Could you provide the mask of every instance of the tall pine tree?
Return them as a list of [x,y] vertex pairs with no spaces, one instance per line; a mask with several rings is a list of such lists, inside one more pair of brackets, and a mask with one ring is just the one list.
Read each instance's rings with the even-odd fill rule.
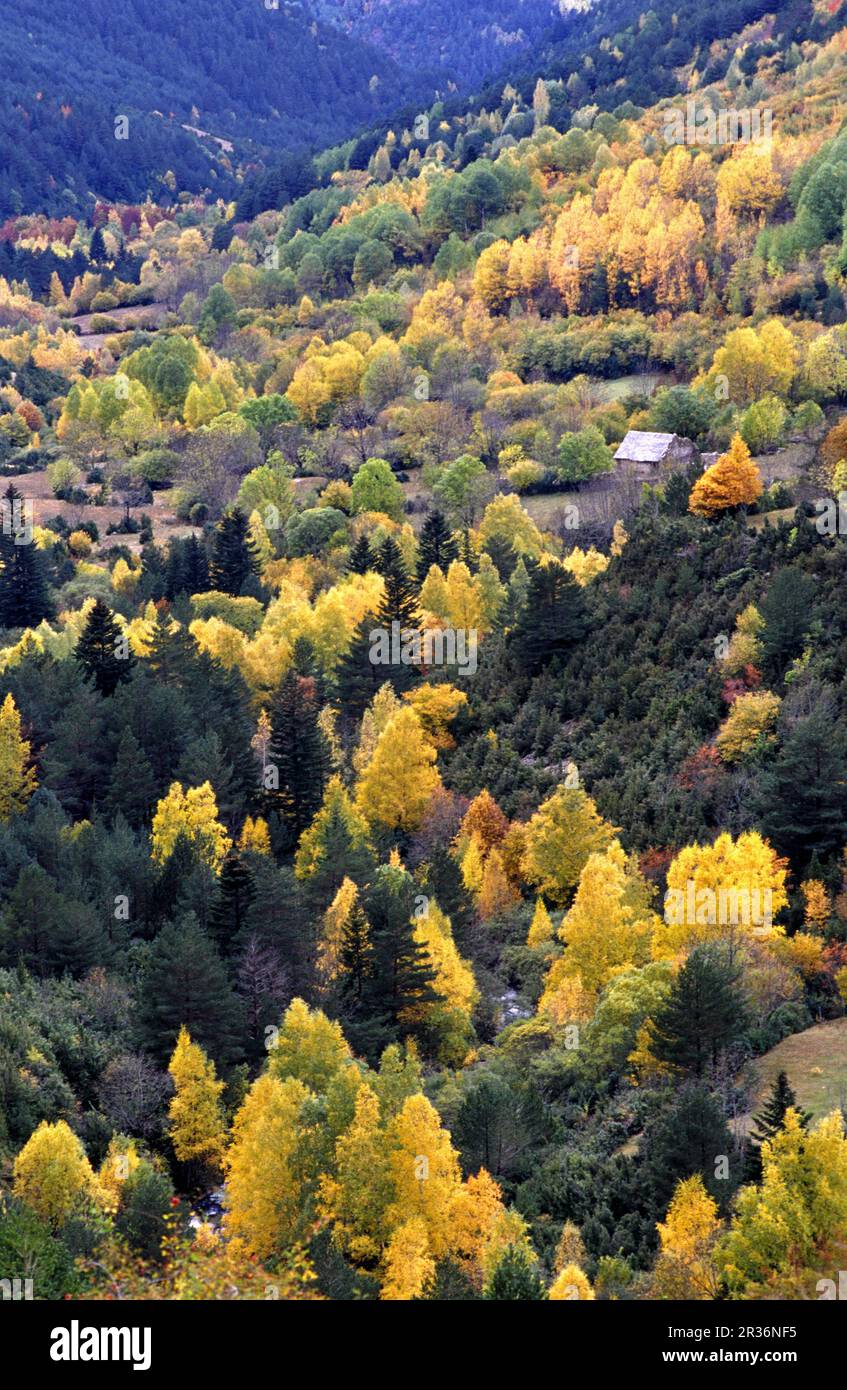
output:
[[419,538],[419,549],[417,565],[418,582],[423,583],[432,565],[438,565],[445,575],[451,562],[458,558],[458,547],[442,512],[435,510],[428,515],[423,524]]
[[26,527],[23,496],[10,483],[4,495],[0,520],[0,627],[36,627],[42,620],[52,615],[53,607],[45,574],[43,557],[35,545],[30,529]]
[[377,567],[384,580],[385,592],[377,614],[377,625],[390,631],[392,622],[397,622],[401,629],[414,629],[418,624],[419,615],[416,588],[406,569],[400,549],[393,537],[388,536],[380,547],[377,559]]
[[249,520],[239,507],[232,507],[226,511],[217,524],[213,537],[211,562],[209,568],[210,581],[214,589],[236,596],[240,595],[246,582],[257,575],[259,567],[254,545],[249,535]]
[[299,676],[290,669],[281,681],[270,707],[271,735],[264,793],[269,811],[276,814],[286,828],[290,839],[296,841],[311,822],[320,807],[328,775],[329,751],[318,721],[319,710],[313,681]]
[[745,1163],[745,1181],[758,1183],[762,1176],[761,1146],[766,1141],[773,1139],[783,1126],[788,1108],[797,1110],[802,1129],[807,1127],[812,1115],[798,1108],[796,1096],[785,1072],[780,1071],[761,1110],[754,1115],[748,1138],[748,1146]]
[[210,912],[210,933],[223,955],[230,955],[240,942],[247,923],[247,914],[255,896],[252,875],[243,858],[233,847],[225,856],[218,881],[219,895]]
[[367,535],[363,532],[351,549],[347,567],[351,573],[362,575],[374,568],[374,558]]
[[656,1059],[700,1078],[709,1066],[716,1064],[721,1051],[742,1032],[745,1025],[745,1008],[737,983],[737,971],[715,953],[706,948],[693,950],[679,971],[669,996],[654,1018],[651,1030],[650,1049]]
[[111,696],[119,683],[127,681],[135,664],[135,658],[129,646],[128,640],[107,605],[97,598],[90,612],[74,652],[76,660],[101,694]]
[[376,614],[368,613],[354,631],[348,651],[343,655],[335,670],[335,681],[338,698],[338,704],[344,718],[358,721],[386,679],[386,667],[371,660],[374,643],[370,634],[380,626]]
[[512,644],[515,654],[528,674],[534,675],[556,657],[565,654],[575,642],[585,635],[588,626],[585,600],[579,586],[560,563],[553,561],[545,565],[535,565],[530,574],[526,601],[512,635]]

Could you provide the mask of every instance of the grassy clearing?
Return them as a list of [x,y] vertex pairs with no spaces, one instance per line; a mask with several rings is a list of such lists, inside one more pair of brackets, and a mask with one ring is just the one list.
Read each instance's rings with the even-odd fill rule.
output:
[[754,530],[762,529],[767,523],[775,526],[782,520],[792,521],[797,507],[791,507],[755,515],[749,517],[747,523]]
[[820,1024],[785,1039],[756,1062],[756,1107],[760,1103],[780,1071],[785,1071],[801,1107],[811,1112],[816,1119],[847,1103],[847,1016]]

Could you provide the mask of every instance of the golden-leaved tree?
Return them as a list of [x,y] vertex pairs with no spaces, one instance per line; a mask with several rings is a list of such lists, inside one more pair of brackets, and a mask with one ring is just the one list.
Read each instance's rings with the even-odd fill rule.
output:
[[549,1288],[548,1297],[549,1301],[593,1301],[595,1297],[594,1291],[586,1275],[577,1264],[569,1264],[564,1267]]
[[828,1267],[826,1251],[841,1246],[847,1238],[847,1145],[842,1115],[835,1110],[810,1133],[805,1130],[795,1109],[788,1109],[781,1130],[761,1147],[763,1177],[760,1186],[744,1186],[737,1195],[731,1229],[717,1245],[716,1260],[734,1297],[816,1297],[820,1271]]
[[728,833],[719,834],[712,844],[686,846],[675,857],[668,868],[663,925],[654,935],[653,952],[656,959],[671,956],[702,942],[709,942],[736,931],[762,939],[782,937],[784,929],[776,923],[776,916],[788,903],[786,889],[787,865],[757,831],[747,831],[734,838]]
[[294,1242],[302,1231],[304,1201],[302,1152],[309,1130],[302,1116],[311,1094],[301,1082],[293,1078],[283,1081],[266,1072],[254,1082],[234,1119],[231,1146],[226,1155],[226,1231],[260,1259],[266,1258]]
[[225,1084],[217,1079],[214,1065],[198,1044],[192,1042],[187,1029],[182,1026],[168,1069],[176,1089],[169,1106],[169,1132],[177,1159],[181,1162],[198,1162],[216,1167],[220,1165],[226,1145],[226,1128],[220,1098]]
[[696,515],[711,517],[740,506],[748,506],[759,499],[763,491],[763,481],[758,468],[751,458],[749,448],[737,432],[733,437],[728,451],[720,456],[697,480],[692,489],[689,501],[689,510]]
[[459,842],[476,835],[481,854],[486,855],[493,848],[500,846],[509,829],[509,821],[495,800],[487,789],[483,788],[470,803],[460,826]]
[[781,703],[780,697],[769,691],[755,691],[739,695],[733,702],[728,715],[716,737],[716,747],[722,761],[731,764],[740,762],[764,741],[771,743],[775,741],[774,731]]
[[403,1016],[406,1021],[426,1021],[438,1040],[438,1056],[448,1065],[462,1065],[473,1036],[471,1019],[480,996],[472,967],[459,953],[454,940],[450,920],[431,899],[426,912],[413,919],[414,937],[433,975],[432,988],[437,998],[431,1003],[412,1005]]
[[218,819],[218,811],[214,790],[207,780],[199,786],[184,790],[180,782],[172,783],[166,796],[159,801],[153,819],[151,832],[152,856],[156,862],[163,863],[170,857],[180,836],[185,837],[202,861],[218,873],[232,842],[224,827]]
[[542,898],[537,898],[532,920],[527,935],[527,947],[534,948],[547,945],[554,940],[554,928],[547,909]]
[[31,744],[22,736],[21,717],[11,694],[7,694],[0,710],[0,821],[4,822],[24,810],[37,786],[35,771],[31,764]]
[[566,902],[590,855],[607,849],[618,831],[601,817],[594,803],[581,788],[560,785],[529,820],[522,862],[522,872],[527,881],[536,886],[546,899],[560,905]]
[[652,936],[660,921],[650,909],[650,890],[628,859],[619,842],[615,839],[604,851],[591,854],[582,869],[574,901],[559,929],[559,936],[566,944],[566,953],[555,962],[545,983],[545,994],[555,994],[557,988],[568,976],[577,978],[585,990],[595,998],[614,975],[629,966],[639,966],[649,961]]
[[371,759],[357,785],[356,806],[369,823],[386,829],[414,830],[421,824],[427,804],[433,793],[441,787],[441,778],[435,765],[436,751],[426,736],[419,718],[411,707],[403,706],[389,721],[379,739]]
[[653,1284],[658,1297],[682,1299],[711,1299],[718,1295],[720,1276],[714,1257],[714,1249],[722,1228],[719,1220],[717,1203],[705,1189],[700,1173],[680,1181],[677,1185],[664,1222],[657,1225],[660,1241],[660,1252],[653,1273]]
[[81,1142],[63,1119],[53,1123],[42,1121],[17,1155],[13,1167],[13,1193],[43,1220],[54,1227],[60,1226],[76,1211],[87,1196],[95,1197],[99,1195],[96,1179]]

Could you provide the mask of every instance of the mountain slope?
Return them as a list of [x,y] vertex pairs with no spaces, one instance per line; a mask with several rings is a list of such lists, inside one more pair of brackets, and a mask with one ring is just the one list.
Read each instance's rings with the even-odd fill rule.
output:
[[[4,20],[6,76],[0,110],[3,157],[0,167],[0,213],[38,206],[46,211],[72,211],[91,192],[107,198],[138,199],[172,166],[179,186],[195,190],[228,178],[229,161],[220,162],[221,149],[213,144],[206,153],[183,124],[237,142],[233,158],[256,147],[289,147],[332,142],[406,97],[410,85],[397,64],[357,38],[316,20],[307,7],[292,3],[273,10],[251,0],[129,0],[116,12],[101,4],[82,6],[59,0],[46,11],[33,0],[23,0]],[[130,117],[128,138],[124,144],[115,141],[115,118],[122,114]]]
[[523,63],[565,9],[587,7],[560,5],[553,0],[467,0],[459,6],[448,0],[315,0],[316,13],[347,31],[376,46],[396,61],[462,86],[479,81],[510,64]]

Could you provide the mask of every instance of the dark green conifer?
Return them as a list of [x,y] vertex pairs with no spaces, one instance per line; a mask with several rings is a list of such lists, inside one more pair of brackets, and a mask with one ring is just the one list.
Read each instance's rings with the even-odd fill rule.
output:
[[258,569],[258,562],[254,547],[249,535],[249,522],[244,512],[239,507],[232,507],[223,514],[214,531],[209,575],[212,589],[236,596],[240,595],[247,580],[256,576]]
[[126,637],[111,611],[99,597],[90,611],[74,652],[75,658],[100,694],[111,696],[119,683],[127,681],[136,662]]

